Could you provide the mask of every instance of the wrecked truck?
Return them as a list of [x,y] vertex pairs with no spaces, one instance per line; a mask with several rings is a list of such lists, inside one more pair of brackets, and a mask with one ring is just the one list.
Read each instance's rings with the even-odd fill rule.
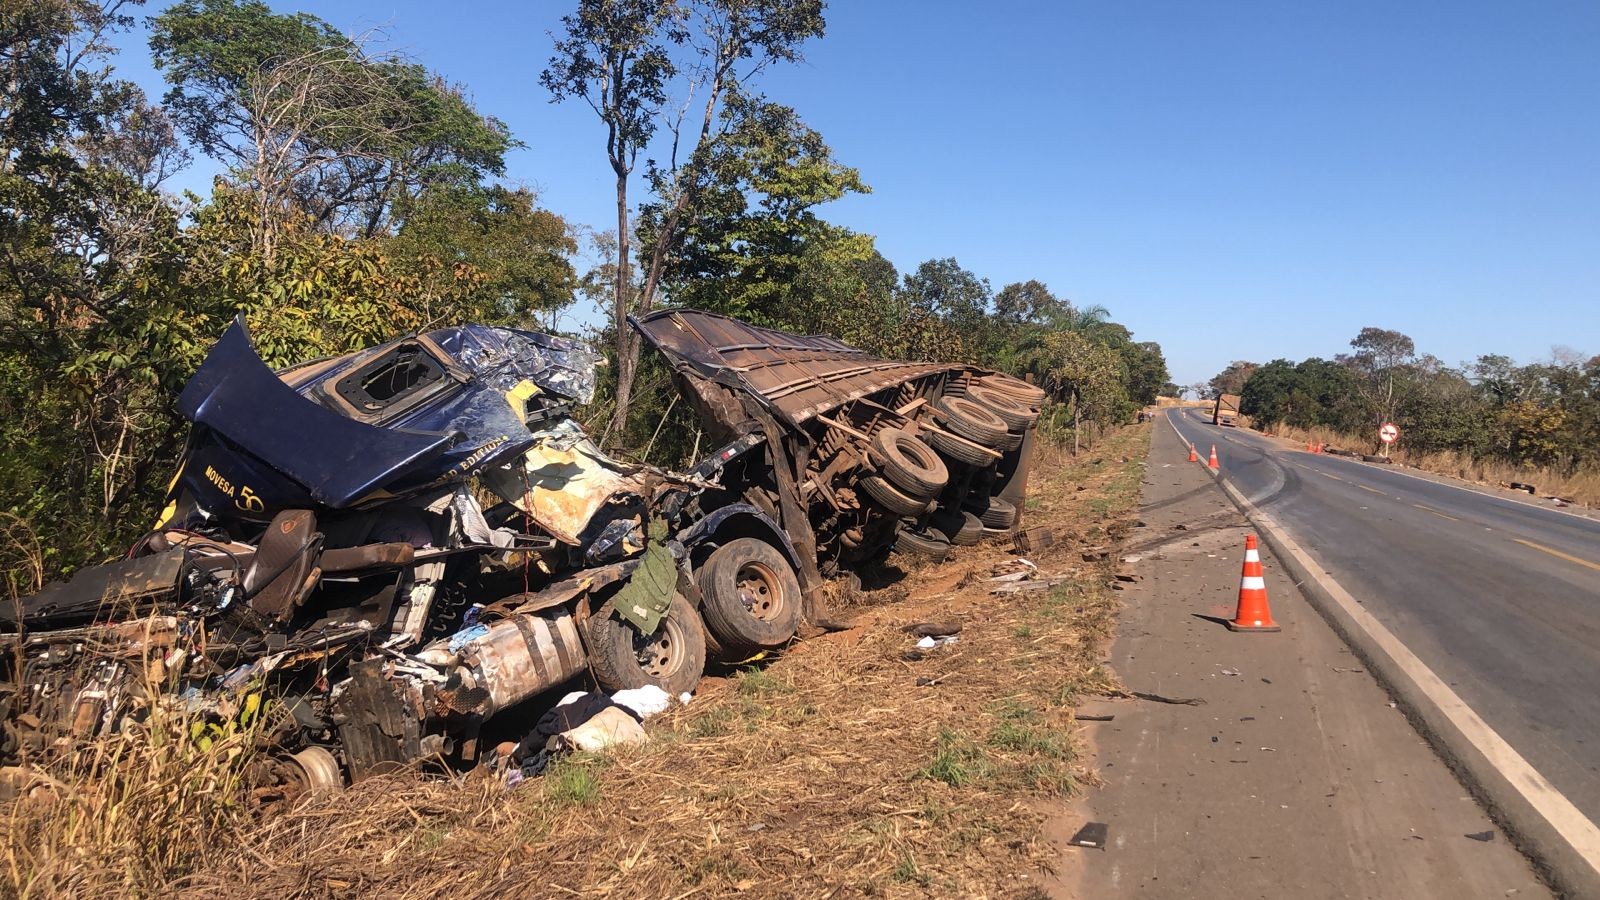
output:
[[570,413],[592,395],[597,359],[576,342],[528,331],[468,325],[414,335],[362,351],[273,372],[256,354],[242,320],[231,325],[182,392],[177,408],[193,425],[159,522],[118,562],[86,569],[25,599],[0,622],[5,653],[6,755],[58,748],[116,730],[160,702],[203,717],[224,717],[271,697],[267,744],[311,783],[330,784],[434,757],[456,765],[478,762],[484,723],[584,671],[609,691],[654,684],[674,694],[695,689],[708,651],[698,608],[716,607],[732,649],[778,645],[791,637],[799,617],[798,558],[786,535],[766,513],[746,503],[699,503],[718,476],[717,455],[692,473],[676,474],[610,459],[585,435]]
[[527,725],[546,690],[586,672],[607,691],[655,685],[673,694],[694,690],[709,656],[735,661],[791,641],[803,622],[831,626],[820,597],[824,579],[894,551],[941,558],[951,547],[1014,528],[1039,400],[1035,387],[967,366],[878,360],[831,338],[789,335],[710,314],[678,309],[632,323],[667,360],[720,448],[686,473],[612,460],[584,434],[571,412],[591,398],[597,358],[577,342],[529,331],[466,325],[404,337],[374,348],[273,371],[257,356],[241,320],[221,338],[178,399],[192,430],[158,524],[117,563],[87,569],[26,599],[0,622],[9,649],[0,700],[19,714],[6,717],[5,755],[61,748],[119,729],[157,704],[220,720],[245,709],[271,709],[262,740],[293,778],[328,786],[432,758],[457,767],[482,762],[491,727]]

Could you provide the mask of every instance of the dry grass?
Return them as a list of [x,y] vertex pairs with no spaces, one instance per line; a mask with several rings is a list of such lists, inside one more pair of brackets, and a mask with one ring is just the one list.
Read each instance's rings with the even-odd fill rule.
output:
[[160,893],[171,880],[195,869],[228,860],[232,836],[249,823],[250,773],[257,760],[252,750],[260,720],[252,708],[220,726],[160,704],[142,711],[137,722],[130,720],[121,733],[8,770],[6,782],[18,796],[0,806],[0,860],[0,895],[19,897],[142,895]]
[[[1475,459],[1468,455],[1450,451],[1423,453],[1410,451],[1401,444],[1390,453],[1396,462],[1425,471],[1487,485],[1506,485],[1513,482],[1534,483],[1539,497],[1556,496],[1589,508],[1600,507],[1600,471],[1582,471],[1569,475],[1544,467],[1521,467],[1497,461]],[[1324,428],[1303,429],[1281,424],[1275,434],[1298,443],[1319,442],[1335,447],[1353,449],[1366,453],[1376,452],[1374,439],[1357,437]]]
[[[167,892],[191,896],[322,897],[634,896],[663,898],[745,896],[1009,896],[1030,894],[1019,875],[1049,868],[1051,854],[1040,838],[1042,801],[1070,794],[1094,776],[1081,766],[1072,714],[1077,698],[1117,687],[1099,660],[1116,605],[1105,564],[1085,565],[1079,555],[1083,542],[1107,543],[1136,499],[1149,428],[1110,432],[1091,453],[1053,458],[1039,468],[1028,523],[1056,525],[1070,539],[1033,558],[1045,572],[1073,576],[1056,590],[1004,600],[990,597],[981,579],[1010,553],[1000,545],[966,548],[953,561],[912,571],[894,587],[849,599],[857,628],[799,644],[768,665],[707,681],[693,703],[652,721],[650,744],[601,756],[574,756],[513,790],[479,774],[452,780],[402,775],[368,780],[341,794],[309,799],[249,825],[219,820],[188,875],[171,868]],[[58,845],[31,860],[41,884],[75,870],[87,872],[60,892],[77,895],[118,889],[114,854],[91,844]],[[961,621],[960,642],[916,658],[902,624],[923,620]]]

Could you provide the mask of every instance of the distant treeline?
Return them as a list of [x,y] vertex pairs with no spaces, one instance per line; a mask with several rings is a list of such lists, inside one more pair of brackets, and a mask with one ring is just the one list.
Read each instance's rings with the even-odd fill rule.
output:
[[1302,428],[1323,427],[1376,442],[1376,427],[1388,420],[1399,426],[1405,448],[1422,453],[1446,452],[1528,468],[1541,467],[1563,475],[1600,469],[1600,358],[1558,349],[1549,361],[1517,365],[1507,356],[1489,354],[1462,368],[1450,368],[1431,355],[1417,353],[1412,339],[1398,332],[1365,327],[1351,343],[1352,352],[1329,360],[1314,358],[1297,363],[1280,359],[1261,366],[1237,361],[1210,382],[1211,391],[1241,393],[1243,412],[1265,427],[1283,423]]

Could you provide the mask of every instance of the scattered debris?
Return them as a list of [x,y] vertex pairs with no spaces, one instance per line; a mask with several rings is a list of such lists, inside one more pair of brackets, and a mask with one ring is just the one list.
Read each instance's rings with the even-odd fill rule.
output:
[[1136,699],[1175,705],[1201,706],[1207,702],[1202,698],[1175,698],[1147,692],[1135,691],[1129,691],[1116,696],[1130,697]]
[[1041,526],[1022,529],[1013,536],[1013,545],[1020,552],[1036,552],[1054,545],[1057,539],[1055,532],[1052,528]]
[[934,637],[959,634],[963,627],[960,623],[952,622],[943,623],[933,622],[919,622],[903,626],[902,631],[920,637]]
[[1115,720],[1115,716],[1111,714],[1100,715],[1090,714],[1075,714],[1074,718],[1076,721],[1107,722]]
[[922,650],[928,650],[935,649],[959,642],[959,637],[955,635],[950,635],[946,636],[924,636],[917,642],[916,647]]
[[1069,576],[1051,576],[1040,579],[1002,583],[991,589],[990,593],[997,595],[1049,590],[1070,580]]
[[1466,834],[1465,837],[1480,842],[1492,842],[1495,838],[1495,833],[1492,829],[1486,831]]
[[1027,559],[1020,558],[998,564],[991,569],[991,576],[987,580],[991,582],[1015,582],[1033,579],[1038,573],[1038,569],[1036,565]]
[[638,720],[619,707],[614,706],[603,709],[582,724],[557,736],[562,747],[583,752],[596,752],[612,746],[641,744],[647,742],[648,738]]
[[671,695],[657,685],[649,684],[642,687],[617,691],[610,697],[613,702],[632,711],[641,719],[648,719],[665,711],[670,707],[672,700]]
[[1107,843],[1108,835],[1108,827],[1107,823],[1089,822],[1080,828],[1068,841],[1070,845],[1104,850]]

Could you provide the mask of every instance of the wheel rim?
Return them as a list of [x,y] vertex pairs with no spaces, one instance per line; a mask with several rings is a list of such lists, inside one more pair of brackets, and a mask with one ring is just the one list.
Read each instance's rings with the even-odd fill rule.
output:
[[682,663],[683,649],[686,645],[680,624],[669,615],[654,635],[640,635],[635,638],[636,659],[646,675],[658,679],[665,679],[674,675]]
[[741,603],[752,616],[763,621],[770,621],[776,618],[782,610],[783,600],[781,588],[776,573],[763,564],[752,561],[741,567],[736,574],[736,588]]

